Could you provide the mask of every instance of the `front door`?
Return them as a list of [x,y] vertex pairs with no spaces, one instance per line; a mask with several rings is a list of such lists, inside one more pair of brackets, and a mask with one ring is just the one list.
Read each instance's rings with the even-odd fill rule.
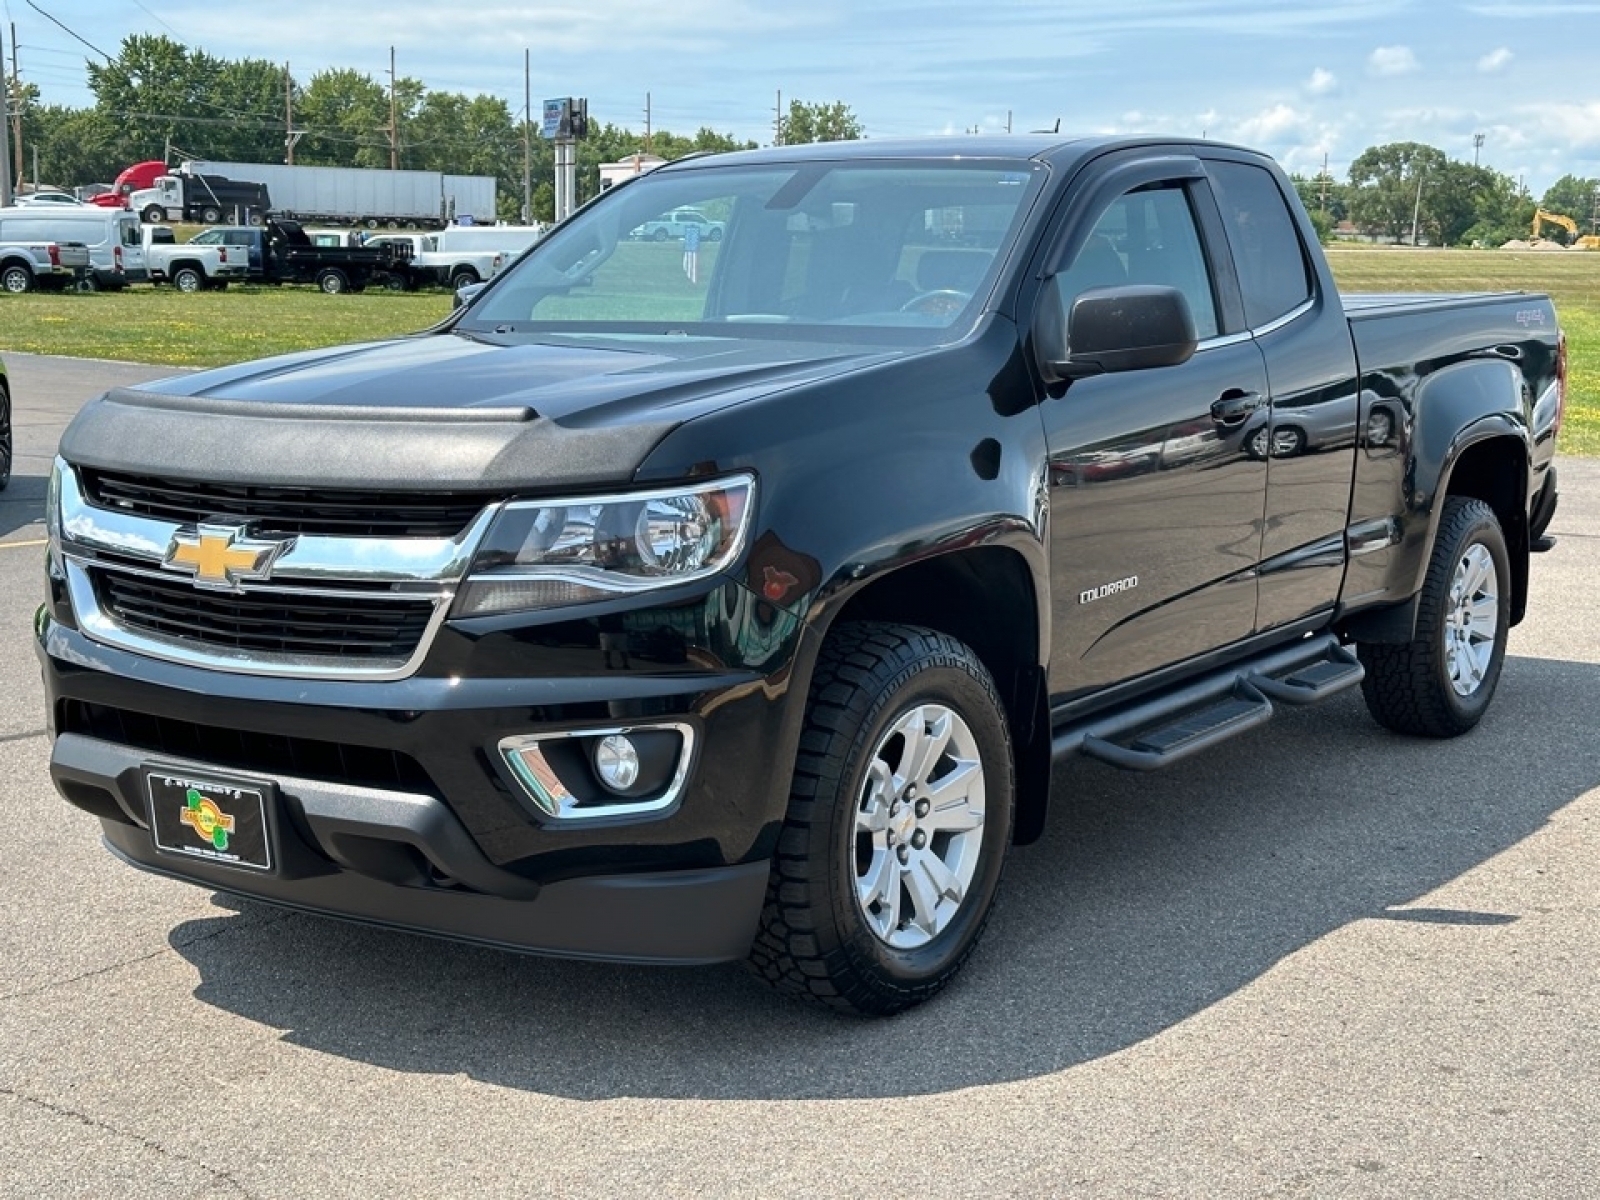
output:
[[1201,344],[1184,365],[1082,378],[1041,404],[1049,453],[1051,582],[1055,605],[1050,690],[1054,704],[1066,703],[1084,691],[1125,681],[1249,636],[1256,627],[1257,572],[1262,542],[1268,466],[1246,449],[1268,417],[1266,369],[1259,348],[1248,338],[1222,336],[1211,266],[1195,215],[1197,182],[1192,180],[1135,189],[1110,202],[1070,267],[1050,280],[1063,313],[1083,288],[1145,282],[1176,287],[1188,298]]

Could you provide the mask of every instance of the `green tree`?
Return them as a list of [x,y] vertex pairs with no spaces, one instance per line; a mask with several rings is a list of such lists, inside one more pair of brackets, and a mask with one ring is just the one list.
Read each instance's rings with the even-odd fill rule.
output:
[[1349,173],[1352,192],[1350,199],[1350,217],[1365,230],[1397,239],[1409,236],[1415,218],[1420,218],[1418,203],[1419,190],[1428,187],[1428,176],[1440,174],[1448,161],[1444,153],[1431,146],[1413,142],[1404,142],[1369,148],[1353,162]]
[[[298,103],[296,126],[307,131],[295,153],[297,164],[386,168],[391,165],[390,116],[390,92],[369,75],[350,69],[329,69],[313,75]],[[408,126],[425,92],[420,82],[404,76],[395,85],[397,122],[400,128],[401,166],[407,166]]]
[[863,128],[848,105],[838,101],[831,104],[809,103],[791,99],[788,112],[780,122],[780,143],[789,145],[861,139],[864,135]]
[[1330,227],[1345,218],[1348,210],[1347,197],[1348,189],[1326,172],[1320,172],[1315,176],[1291,175],[1291,180],[1305,208],[1314,218],[1321,214],[1326,214]]

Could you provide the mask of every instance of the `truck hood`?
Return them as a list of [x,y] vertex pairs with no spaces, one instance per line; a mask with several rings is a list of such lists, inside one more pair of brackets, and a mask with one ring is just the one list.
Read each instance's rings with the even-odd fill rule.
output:
[[781,389],[793,387],[906,353],[885,348],[720,338],[570,338],[502,345],[462,335],[436,334],[273,358],[112,391],[81,410],[62,438],[62,454],[73,464],[140,474],[192,479],[221,479],[265,485],[485,491],[614,483],[628,478],[665,434],[686,420]]

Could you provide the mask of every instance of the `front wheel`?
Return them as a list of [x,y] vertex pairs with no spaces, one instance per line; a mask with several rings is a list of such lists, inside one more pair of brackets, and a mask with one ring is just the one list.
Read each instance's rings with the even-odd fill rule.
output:
[[851,624],[831,632],[813,677],[786,822],[782,829],[750,967],[772,986],[841,1010],[868,1015],[888,1015],[929,999],[957,974],[987,923],[1011,836],[1015,781],[1008,725],[993,679],[968,646],[942,633],[905,625]]
[[1357,650],[1367,673],[1361,686],[1370,711],[1381,724],[1399,733],[1450,738],[1474,728],[1487,709],[1499,680],[1509,633],[1511,572],[1503,534],[1493,509],[1480,500],[1453,496],[1446,498],[1419,601],[1414,639],[1405,645],[1361,644]]
[[330,268],[322,271],[317,277],[316,282],[321,291],[326,294],[333,295],[341,294],[349,289],[349,281],[345,273],[337,269]]
[[222,219],[222,210],[215,206],[207,206],[202,208],[199,215],[201,223],[211,225],[220,223]]

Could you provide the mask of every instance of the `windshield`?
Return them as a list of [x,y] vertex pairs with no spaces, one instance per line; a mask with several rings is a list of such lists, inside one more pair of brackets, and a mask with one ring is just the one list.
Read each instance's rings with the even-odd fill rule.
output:
[[910,162],[821,162],[680,169],[646,176],[603,197],[544,240],[466,311],[461,328],[503,335],[546,332],[739,336],[741,326],[761,326],[759,336],[816,335],[821,324],[831,337],[875,337],[892,330],[926,341],[968,324],[989,294],[1002,256],[1038,190],[1042,167],[1030,161],[920,161]]

